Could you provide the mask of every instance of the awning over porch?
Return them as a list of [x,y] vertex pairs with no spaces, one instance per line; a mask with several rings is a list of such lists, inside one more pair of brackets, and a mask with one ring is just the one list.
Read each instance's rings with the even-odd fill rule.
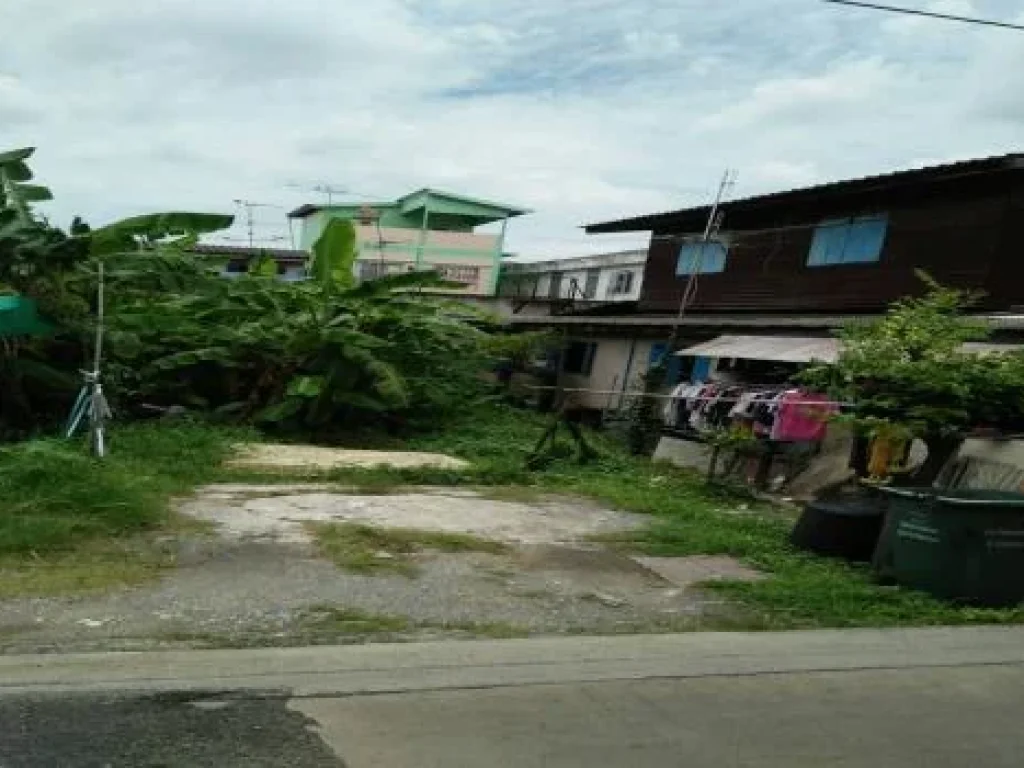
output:
[[693,356],[717,358],[735,358],[793,363],[801,363],[813,361],[832,362],[838,359],[840,344],[839,340],[834,338],[818,338],[812,337],[723,335],[712,340],[681,350],[677,354],[681,356]]
[[[775,336],[721,335],[712,340],[678,351],[676,355],[716,358],[733,358],[791,363],[804,363],[814,361],[830,363],[837,361],[841,348],[841,341],[835,338]],[[963,351],[979,354],[993,354],[1020,351],[1024,345],[980,342],[968,342],[963,345]]]

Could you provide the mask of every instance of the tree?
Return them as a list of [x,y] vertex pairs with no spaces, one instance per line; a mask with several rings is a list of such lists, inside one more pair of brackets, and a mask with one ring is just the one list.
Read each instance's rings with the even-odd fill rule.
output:
[[190,252],[148,263],[142,274],[135,263],[124,261],[112,277],[111,348],[123,389],[132,399],[161,404],[182,404],[237,419],[283,428],[324,432],[354,424],[430,419],[460,409],[484,390],[481,375],[492,355],[487,320],[470,307],[423,293],[418,289],[448,286],[434,273],[407,273],[354,285],[355,235],[351,221],[332,221],[312,250],[307,282],[281,282],[267,270],[256,268],[234,280],[222,280]]
[[[135,258],[167,259],[202,233],[229,226],[233,217],[211,214],[167,213],[129,218],[92,231],[80,218],[72,222],[70,235],[52,226],[33,211],[33,204],[53,198],[48,188],[26,183],[33,178],[27,162],[35,149],[25,148],[0,153],[0,294],[13,295],[19,303],[36,308],[47,329],[46,335],[21,333],[0,337],[0,434],[18,436],[39,428],[65,415],[80,381],[78,372],[86,366],[86,354],[94,342],[98,264],[122,265]],[[154,274],[167,275],[167,270],[154,270]]]
[[[26,183],[33,178],[27,161],[34,151],[31,147],[0,153],[0,292],[23,313],[37,311],[42,321],[34,324],[36,333],[25,333],[25,327],[0,335],[0,436],[18,436],[30,432],[55,415],[77,384],[78,365],[81,361],[79,331],[90,307],[76,289],[77,267],[87,255],[86,247],[33,214],[32,203],[51,199],[50,191],[43,187]],[[45,338],[38,334],[44,327],[49,331]]]
[[928,458],[911,479],[917,485],[931,484],[971,430],[985,428],[1012,431],[1024,430],[1024,354],[971,350],[969,345],[986,339],[992,330],[964,314],[979,296],[942,287],[922,272],[918,274],[929,288],[925,296],[896,301],[883,318],[873,322],[851,324],[840,333],[843,348],[836,364],[813,366],[802,375],[804,383],[827,392],[839,400],[854,404],[849,420],[864,431],[920,438],[928,448]]

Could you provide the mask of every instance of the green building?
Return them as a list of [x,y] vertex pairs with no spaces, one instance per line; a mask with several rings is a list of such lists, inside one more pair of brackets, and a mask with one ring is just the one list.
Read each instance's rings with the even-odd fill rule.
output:
[[[430,189],[422,189],[389,202],[304,205],[291,212],[288,217],[301,221],[301,249],[309,251],[332,218],[350,219],[355,224],[359,249],[357,277],[362,280],[416,270],[434,270],[453,282],[461,283],[465,294],[492,296],[495,292],[509,219],[528,213],[526,209]],[[477,228],[491,224],[500,224],[497,232],[477,232]]]

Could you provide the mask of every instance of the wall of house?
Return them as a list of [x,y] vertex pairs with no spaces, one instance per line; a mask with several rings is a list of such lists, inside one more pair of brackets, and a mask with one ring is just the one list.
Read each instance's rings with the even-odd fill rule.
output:
[[[579,407],[603,410],[616,410],[625,405],[628,398],[621,393],[635,391],[641,386],[641,377],[648,371],[653,340],[639,339],[577,336],[568,338],[567,342],[575,341],[592,342],[597,344],[590,375],[585,375],[560,372],[559,383],[562,387],[595,390],[599,392],[572,393],[572,402]],[[609,390],[617,394],[608,394]]]
[[[499,258],[499,239],[497,235],[468,232],[425,231],[388,227],[357,225],[356,229],[359,252],[356,268],[357,277],[363,276],[362,270],[386,270],[388,274],[398,274],[418,269],[436,269],[451,280],[463,284],[462,292],[483,295],[492,295]],[[361,262],[368,262],[368,267],[361,267]]]
[[[320,236],[329,221],[334,218],[357,220],[362,208],[362,205],[345,205],[319,209],[301,219],[300,249],[309,251]],[[370,206],[380,217],[379,223],[381,227],[409,230],[418,230],[422,225],[422,216],[404,215],[395,204],[370,204]]]
[[[882,310],[895,299],[924,291],[915,271],[922,268],[943,284],[987,292],[981,308],[1001,309],[1024,303],[1024,260],[1010,227],[1024,219],[1024,189],[976,190],[956,197],[922,193],[874,205],[863,202],[853,209],[832,204],[761,217],[749,227],[761,233],[744,235],[742,229],[724,233],[733,236],[723,273],[700,275],[696,295],[688,309],[698,312],[870,312]],[[815,226],[826,218],[887,213],[888,225],[880,260],[876,263],[807,266]],[[653,235],[640,303],[641,311],[670,312],[677,310],[687,278],[675,275],[682,232],[660,231]],[[724,222],[731,223],[727,205]]]
[[[507,266],[502,278],[504,286],[501,291],[503,295],[516,295],[526,297],[549,298],[551,282],[555,274],[561,275],[561,280],[558,298],[573,298],[580,299],[587,286],[587,269],[574,268],[570,269],[551,269],[536,272],[523,270],[517,271],[509,270]],[[599,268],[598,282],[593,296],[588,298],[595,301],[636,301],[640,296],[643,279],[643,264],[633,264],[632,265],[603,267]],[[634,275],[629,292],[619,293],[612,293],[612,288],[615,284],[617,276],[625,271]],[[577,292],[573,293],[573,279],[578,287]]]

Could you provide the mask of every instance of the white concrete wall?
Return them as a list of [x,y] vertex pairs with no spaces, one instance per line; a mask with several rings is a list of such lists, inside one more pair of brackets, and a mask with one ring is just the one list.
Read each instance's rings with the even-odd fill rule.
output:
[[[638,266],[600,268],[596,291],[592,299],[596,301],[634,301],[639,299],[643,277],[643,266]],[[560,272],[556,270],[538,273],[535,298],[548,298],[552,276],[557,273],[561,275],[559,297],[564,299],[573,298],[580,299],[587,286],[587,271],[582,269],[575,269]],[[623,272],[633,273],[633,279],[629,292],[612,294],[611,289],[615,284],[618,275]],[[573,279],[577,282],[579,292],[572,294]],[[514,279],[513,272],[508,279]]]
[[[636,301],[640,296],[647,253],[643,250],[608,254],[534,262],[507,260],[503,263],[503,277],[509,281],[515,281],[517,277],[533,277],[537,279],[536,298],[547,298],[552,275],[558,272],[562,277],[559,294],[560,298],[569,298],[572,280],[576,279],[581,291],[585,290],[587,270],[599,269],[598,285],[593,299],[599,301]],[[622,294],[609,293],[618,274],[627,271],[634,275],[630,291]]]
[[561,372],[559,379],[561,385],[568,388],[577,388],[597,391],[572,393],[573,403],[578,406],[603,410],[617,410],[625,404],[627,397],[621,393],[639,390],[642,378],[648,369],[652,341],[617,338],[590,338],[572,337],[566,341],[596,342],[597,346],[590,375],[586,376]]
[[[643,266],[617,267],[602,269],[599,279],[596,298],[605,301],[635,301],[639,299],[643,276]],[[633,274],[631,289],[628,293],[611,294],[610,292],[615,283],[617,275],[622,272],[629,272]]]

